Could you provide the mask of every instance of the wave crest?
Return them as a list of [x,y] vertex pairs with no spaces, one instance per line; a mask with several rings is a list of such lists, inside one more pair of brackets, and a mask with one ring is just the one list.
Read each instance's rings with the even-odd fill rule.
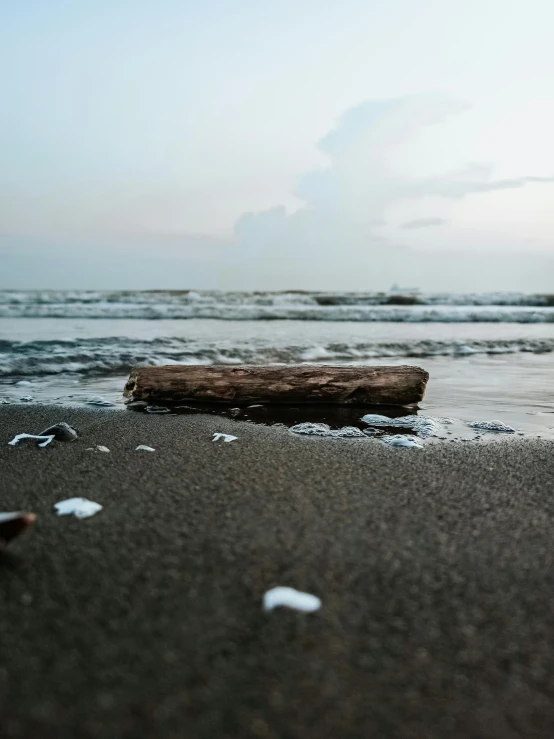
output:
[[554,295],[527,295],[519,293],[453,294],[448,293],[426,294],[312,292],[293,291],[285,292],[231,292],[211,291],[201,292],[184,291],[113,291],[109,292],[85,291],[0,291],[0,317],[7,318],[169,319],[278,320],[421,322],[514,322],[523,323],[554,322]]
[[247,342],[224,346],[215,342],[202,342],[177,338],[159,338],[148,341],[123,338],[104,338],[58,341],[42,341],[24,342],[0,341],[0,377],[49,375],[68,373],[92,374],[104,373],[108,374],[128,372],[135,365],[190,364],[239,364],[362,363],[377,359],[421,358],[437,356],[463,357],[476,354],[505,354],[525,352],[546,353],[554,351],[554,339],[500,341],[496,340],[458,341],[423,340],[392,342],[375,342],[337,343],[278,346],[270,344]]

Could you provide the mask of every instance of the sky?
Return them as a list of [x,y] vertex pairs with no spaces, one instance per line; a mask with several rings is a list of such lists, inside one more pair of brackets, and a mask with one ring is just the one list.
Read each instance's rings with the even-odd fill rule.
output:
[[0,0],[0,288],[132,288],[373,290],[389,288],[392,283],[429,290],[510,290],[554,292],[554,94],[554,48],[551,42],[554,8],[550,0],[341,0],[203,0]]

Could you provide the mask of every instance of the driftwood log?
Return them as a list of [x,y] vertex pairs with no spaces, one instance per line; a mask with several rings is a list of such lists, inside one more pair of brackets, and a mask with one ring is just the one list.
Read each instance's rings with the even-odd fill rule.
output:
[[181,402],[270,403],[319,403],[373,405],[415,405],[423,399],[428,377],[428,372],[416,366],[382,366],[366,367],[309,365],[285,366],[170,365],[154,367],[138,367],[133,369],[124,390],[124,395],[131,400],[173,403]]

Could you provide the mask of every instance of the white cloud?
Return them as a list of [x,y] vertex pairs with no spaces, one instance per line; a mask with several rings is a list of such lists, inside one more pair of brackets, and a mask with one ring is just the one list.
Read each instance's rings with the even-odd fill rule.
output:
[[[333,130],[320,141],[319,148],[329,159],[327,166],[308,172],[301,178],[295,194],[302,200],[303,206],[291,214],[279,206],[261,212],[244,214],[235,225],[235,240],[228,250],[230,274],[234,263],[264,283],[282,287],[322,286],[333,287],[333,279],[341,282],[341,287],[363,287],[364,274],[368,284],[383,286],[400,270],[407,270],[411,262],[421,262],[421,255],[403,244],[390,228],[383,230],[384,219],[399,203],[429,201],[439,204],[485,193],[522,188],[531,183],[553,183],[554,178],[527,175],[509,179],[494,179],[492,167],[485,164],[474,164],[436,176],[420,178],[407,177],[390,170],[389,157],[399,144],[414,137],[424,128],[442,124],[448,117],[462,113],[468,106],[445,95],[434,94],[366,102],[346,112]],[[448,224],[447,217],[423,215],[402,221],[401,230],[407,231]]]
[[448,220],[443,218],[430,217],[426,218],[413,219],[402,224],[402,228],[409,230],[440,226],[447,224]]
[[[113,234],[126,273],[109,277],[121,286],[259,289],[309,288],[320,289],[382,289],[394,282],[415,282],[428,289],[471,289],[477,272],[471,259],[481,259],[480,280],[491,289],[539,289],[550,261],[543,255],[534,261],[528,256],[529,246],[512,236],[503,243],[510,254],[499,273],[494,255],[487,261],[486,250],[499,234],[476,228],[473,241],[478,244],[468,262],[471,223],[458,223],[451,212],[461,201],[490,193],[515,192],[529,185],[542,186],[554,182],[554,177],[527,175],[495,179],[490,164],[461,164],[457,170],[425,177],[409,176],[391,164],[394,154],[431,126],[438,126],[465,111],[468,106],[445,95],[432,94],[366,102],[345,112],[334,129],[322,138],[317,147],[328,163],[301,175],[294,195],[302,205],[294,211],[282,204],[256,212],[246,212],[236,220],[232,238],[199,236],[137,227],[136,234]],[[105,274],[106,250],[93,249],[78,257],[71,246],[70,258],[87,265],[86,278],[93,280],[86,286],[100,286]],[[26,262],[23,254],[7,253],[6,269],[19,270]],[[56,264],[65,248],[48,246],[46,258]],[[521,275],[525,275],[525,285],[517,286]],[[46,263],[39,273],[47,274]]]

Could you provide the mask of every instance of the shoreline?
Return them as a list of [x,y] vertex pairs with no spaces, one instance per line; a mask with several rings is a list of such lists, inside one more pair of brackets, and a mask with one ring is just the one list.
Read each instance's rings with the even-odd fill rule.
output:
[[[502,404],[486,408],[481,405],[460,407],[458,403],[437,405],[425,397],[420,403],[412,406],[352,405],[312,403],[281,403],[241,404],[191,401],[178,403],[161,403],[169,412],[158,414],[163,417],[174,416],[187,417],[202,416],[242,423],[252,424],[260,428],[289,430],[294,426],[305,423],[325,424],[336,430],[350,425],[361,430],[368,429],[368,425],[361,418],[367,414],[383,415],[392,419],[413,414],[438,421],[445,420],[443,437],[425,439],[426,443],[479,441],[485,443],[504,441],[509,442],[519,439],[534,440],[544,439],[554,441],[554,410],[545,404],[542,411],[530,411],[514,406],[510,411]],[[17,412],[41,409],[62,417],[67,414],[110,411],[135,415],[153,416],[140,408],[128,407],[119,392],[115,398],[107,394],[95,396],[96,400],[85,400],[60,403],[53,401],[38,402],[34,399],[24,402],[0,401],[0,413],[3,409]],[[481,422],[499,421],[513,428],[513,433],[485,432],[472,429],[469,424],[476,421]],[[389,433],[404,433],[402,427]]]
[[[117,737],[281,737],[330,739],[375,736],[439,739],[548,737],[554,721],[554,599],[552,581],[554,573],[554,443],[550,440],[512,439],[484,445],[433,443],[422,449],[388,449],[377,442],[296,437],[287,430],[203,415],[157,416],[106,409],[0,405],[0,463],[3,472],[2,509],[36,512],[36,525],[9,546],[0,559],[0,706],[4,736],[109,739]],[[274,586],[290,586],[320,597],[322,608],[311,615],[283,609],[263,613],[263,594]],[[6,443],[18,432],[36,432],[57,421],[66,421],[79,429],[78,442],[11,447]],[[104,508],[89,520],[54,516],[52,504],[73,496],[86,497]],[[216,431],[239,437],[233,443],[211,442]],[[110,453],[86,452],[97,444],[109,447]],[[153,446],[156,453],[134,451],[138,444]]]

